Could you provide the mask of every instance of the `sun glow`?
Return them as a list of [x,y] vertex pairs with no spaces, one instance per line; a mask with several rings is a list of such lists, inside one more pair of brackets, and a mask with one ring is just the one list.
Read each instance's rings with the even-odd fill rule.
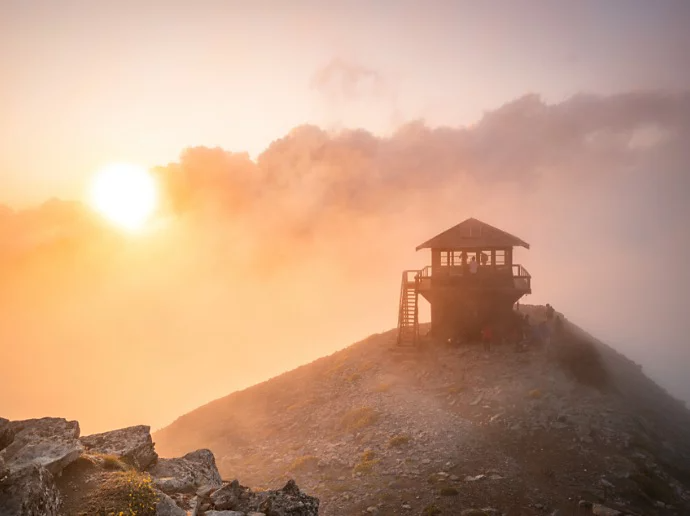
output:
[[91,205],[106,218],[113,223],[129,231],[135,231],[141,229],[150,218],[158,205],[158,188],[155,180],[145,168],[129,164],[113,164],[99,171],[95,176],[91,185],[90,198]]

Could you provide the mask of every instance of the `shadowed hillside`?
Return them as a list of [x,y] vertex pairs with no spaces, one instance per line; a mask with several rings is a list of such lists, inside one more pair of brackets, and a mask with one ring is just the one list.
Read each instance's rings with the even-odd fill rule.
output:
[[[419,350],[394,350],[395,331],[374,335],[346,349],[258,385],[212,402],[182,417],[153,436],[163,457],[206,446],[215,452],[223,479],[241,478],[254,487],[275,487],[290,477],[321,498],[323,515],[374,513],[383,514],[458,514],[466,508],[484,508],[486,514],[550,514],[558,508],[567,515],[583,499],[637,514],[687,514],[690,509],[690,412],[644,375],[639,366],[567,321],[565,335],[550,354],[539,348],[518,353],[512,345],[498,345],[488,354],[479,346],[455,347],[427,341]],[[543,307],[522,307],[536,323],[543,315]]]

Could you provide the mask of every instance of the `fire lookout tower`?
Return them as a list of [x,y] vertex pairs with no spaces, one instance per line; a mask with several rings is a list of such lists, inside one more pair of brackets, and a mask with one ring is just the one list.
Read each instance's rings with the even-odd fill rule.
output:
[[529,250],[529,244],[506,232],[473,218],[469,218],[418,246],[416,250],[431,248],[431,265],[419,270],[407,270],[402,273],[398,326],[398,345],[415,344],[419,339],[418,320],[418,306],[419,294],[431,304],[431,335],[442,339],[478,331],[482,324],[494,321],[510,315],[513,306],[523,295],[531,293],[531,276],[523,266],[513,263],[513,247],[523,247]]

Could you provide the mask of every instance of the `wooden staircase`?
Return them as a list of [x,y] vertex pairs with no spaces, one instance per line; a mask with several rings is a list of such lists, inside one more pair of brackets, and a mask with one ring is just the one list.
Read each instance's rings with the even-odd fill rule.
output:
[[398,328],[397,345],[402,346],[413,346],[417,344],[419,337],[418,312],[418,295],[417,284],[420,271],[414,270],[405,270],[402,275],[398,323]]

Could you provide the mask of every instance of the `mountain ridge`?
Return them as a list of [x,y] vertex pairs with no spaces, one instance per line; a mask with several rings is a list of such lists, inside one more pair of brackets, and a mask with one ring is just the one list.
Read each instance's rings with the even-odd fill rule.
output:
[[[497,345],[488,354],[477,345],[459,347],[430,342],[414,350],[396,349],[394,331],[373,335],[349,347],[261,383],[213,401],[181,417],[153,435],[162,455],[206,446],[217,455],[221,475],[246,479],[252,486],[267,488],[291,476],[322,500],[321,514],[360,514],[364,511],[396,515],[426,510],[440,514],[459,514],[458,509],[493,508],[503,514],[548,514],[547,510],[568,511],[581,500],[608,505],[631,514],[682,514],[690,509],[690,414],[683,404],[644,375],[640,366],[567,320],[567,337],[549,352],[537,346],[518,353],[511,344]],[[535,324],[544,318],[544,307],[524,305],[520,308]]]

